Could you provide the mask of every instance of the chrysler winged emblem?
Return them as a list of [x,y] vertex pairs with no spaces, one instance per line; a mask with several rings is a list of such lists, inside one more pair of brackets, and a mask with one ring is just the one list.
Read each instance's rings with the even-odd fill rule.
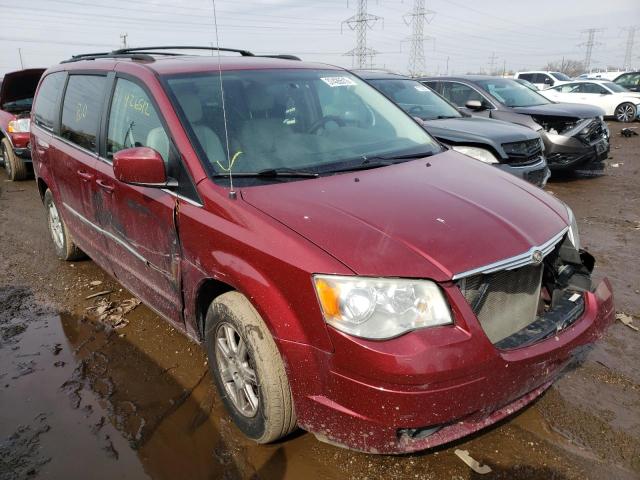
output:
[[534,250],[531,255],[531,259],[533,264],[538,265],[542,263],[543,259],[543,255],[541,251],[539,250]]

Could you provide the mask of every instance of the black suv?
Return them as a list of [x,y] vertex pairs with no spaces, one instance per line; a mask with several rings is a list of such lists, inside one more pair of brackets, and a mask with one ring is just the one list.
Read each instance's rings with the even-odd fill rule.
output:
[[429,88],[414,79],[391,73],[361,70],[356,72],[361,78],[381,92],[418,120],[429,133],[451,148],[483,162],[488,163],[540,187],[544,186],[550,175],[544,155],[544,146],[539,134],[525,127],[501,121],[475,117],[459,112],[455,106]]

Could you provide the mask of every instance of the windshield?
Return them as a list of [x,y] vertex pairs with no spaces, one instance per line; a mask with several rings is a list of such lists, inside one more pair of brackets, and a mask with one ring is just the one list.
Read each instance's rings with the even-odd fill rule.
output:
[[630,91],[626,88],[620,85],[613,82],[602,82],[602,85],[606,86],[608,89],[615,93],[621,93],[628,92]]
[[368,81],[375,87],[394,101],[404,110],[411,115],[425,120],[429,120],[445,118],[458,118],[462,117],[458,110],[448,103],[427,87],[416,81],[404,79],[379,79]]
[[441,146],[400,109],[373,88],[358,78],[342,70],[279,69],[230,71],[222,72],[228,137],[228,153],[218,71],[167,76],[166,83],[185,127],[210,174],[261,172],[270,169],[292,169],[323,174],[338,171],[352,164],[360,164],[370,158],[419,155],[425,156],[440,152]]
[[563,73],[559,72],[551,72],[552,76],[556,79],[560,81],[570,81],[571,79],[570,77]]
[[526,107],[552,103],[541,95],[521,84],[513,80],[509,79],[496,78],[487,80],[479,80],[475,82],[500,102],[509,107]]

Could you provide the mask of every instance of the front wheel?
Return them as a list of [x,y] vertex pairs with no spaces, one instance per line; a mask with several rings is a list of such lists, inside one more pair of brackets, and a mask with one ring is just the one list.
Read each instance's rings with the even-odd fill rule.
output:
[[615,110],[614,114],[617,121],[626,123],[631,122],[635,120],[637,111],[635,105],[631,103],[627,102],[619,105]]
[[283,437],[292,432],[296,427],[296,419],[291,392],[283,362],[272,335],[257,312],[245,296],[237,292],[228,292],[215,299],[209,307],[206,317],[205,340],[209,361],[209,368],[219,393],[227,409],[238,428],[248,437],[259,443],[268,443]]
[[4,166],[9,180],[16,181],[25,179],[28,175],[27,167],[24,161],[14,153],[12,146],[5,137],[2,141],[2,154],[4,161]]

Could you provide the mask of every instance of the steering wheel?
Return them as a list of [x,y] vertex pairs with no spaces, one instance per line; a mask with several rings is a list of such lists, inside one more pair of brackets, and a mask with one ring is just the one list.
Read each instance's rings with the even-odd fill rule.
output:
[[424,108],[422,106],[418,105],[417,105],[410,108],[408,113],[414,115],[418,115],[424,112]]
[[312,124],[306,132],[310,134],[315,133],[322,127],[327,123],[332,121],[336,123],[340,127],[344,127],[346,124],[344,120],[341,117],[333,115],[324,116]]

